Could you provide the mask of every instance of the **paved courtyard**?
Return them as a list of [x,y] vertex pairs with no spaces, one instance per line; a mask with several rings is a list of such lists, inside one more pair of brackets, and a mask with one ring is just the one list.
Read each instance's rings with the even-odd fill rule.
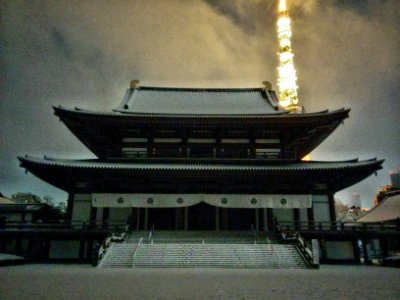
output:
[[96,269],[86,265],[49,265],[42,264],[0,267],[0,299],[145,299],[344,299],[400,299],[400,269],[368,266],[322,266],[320,270],[249,270],[227,269]]

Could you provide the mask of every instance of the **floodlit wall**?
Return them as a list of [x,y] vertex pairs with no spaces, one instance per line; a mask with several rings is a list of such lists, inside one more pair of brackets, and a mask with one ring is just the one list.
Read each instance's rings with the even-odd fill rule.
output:
[[317,222],[330,222],[330,216],[329,199],[328,195],[313,195],[313,201],[314,221]]
[[351,241],[326,241],[326,257],[327,259],[338,260],[354,260],[354,256],[353,245]]
[[75,194],[74,196],[74,200],[72,216],[72,220],[88,221],[90,219],[91,201],[91,195],[89,194]]

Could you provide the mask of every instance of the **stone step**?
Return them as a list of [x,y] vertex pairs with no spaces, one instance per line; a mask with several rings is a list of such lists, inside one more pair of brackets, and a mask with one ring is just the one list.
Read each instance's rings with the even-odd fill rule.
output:
[[279,245],[275,250],[275,246],[260,244],[255,245],[251,244],[245,245],[229,244],[145,244],[140,247],[135,256],[134,263],[134,267],[232,267],[255,268],[305,268],[306,266],[304,262],[294,246],[290,245]]

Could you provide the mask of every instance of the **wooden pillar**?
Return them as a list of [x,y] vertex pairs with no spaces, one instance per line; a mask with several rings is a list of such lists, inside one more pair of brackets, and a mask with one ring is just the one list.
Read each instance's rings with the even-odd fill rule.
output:
[[263,208],[262,210],[263,214],[263,229],[264,231],[268,231],[268,223],[267,212],[267,208]]
[[136,218],[137,216],[136,223],[136,230],[138,231],[140,228],[140,209],[138,206],[137,211],[137,213]]
[[254,208],[255,218],[255,228],[256,232],[259,232],[260,227],[259,224],[259,210],[257,207],[255,210]]
[[220,212],[219,207],[215,207],[215,230],[218,231],[219,231],[220,227],[220,221],[219,214]]
[[184,210],[184,229],[186,232],[189,228],[188,223],[189,211],[189,207],[185,207]]
[[146,207],[145,209],[144,224],[144,230],[147,230],[148,228],[148,224],[149,212],[149,208]]

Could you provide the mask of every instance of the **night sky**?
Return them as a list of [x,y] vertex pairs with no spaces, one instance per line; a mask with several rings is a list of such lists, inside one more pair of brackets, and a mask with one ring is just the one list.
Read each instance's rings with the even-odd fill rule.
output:
[[[10,197],[15,192],[32,192],[40,196],[51,195],[57,200],[66,200],[67,194],[28,174],[20,167],[16,156],[28,154],[40,157],[44,155],[61,158],[90,158],[94,157],[53,114],[51,105],[75,106],[95,110],[110,110],[118,105],[131,80],[138,78],[142,85],[191,87],[261,87],[264,80],[270,80],[276,89],[277,50],[276,29],[276,0],[206,0],[58,1],[34,1],[0,0],[0,125],[0,192]],[[311,154],[313,160],[342,160],[355,158],[366,159],[377,157],[386,159],[383,170],[359,184],[337,194],[337,198],[350,203],[354,193],[360,193],[363,205],[370,208],[374,195],[381,186],[390,182],[389,172],[400,168],[400,98],[400,0],[288,0],[292,18],[294,62],[297,69],[300,101],[308,112],[345,107],[351,107],[350,118]]]

